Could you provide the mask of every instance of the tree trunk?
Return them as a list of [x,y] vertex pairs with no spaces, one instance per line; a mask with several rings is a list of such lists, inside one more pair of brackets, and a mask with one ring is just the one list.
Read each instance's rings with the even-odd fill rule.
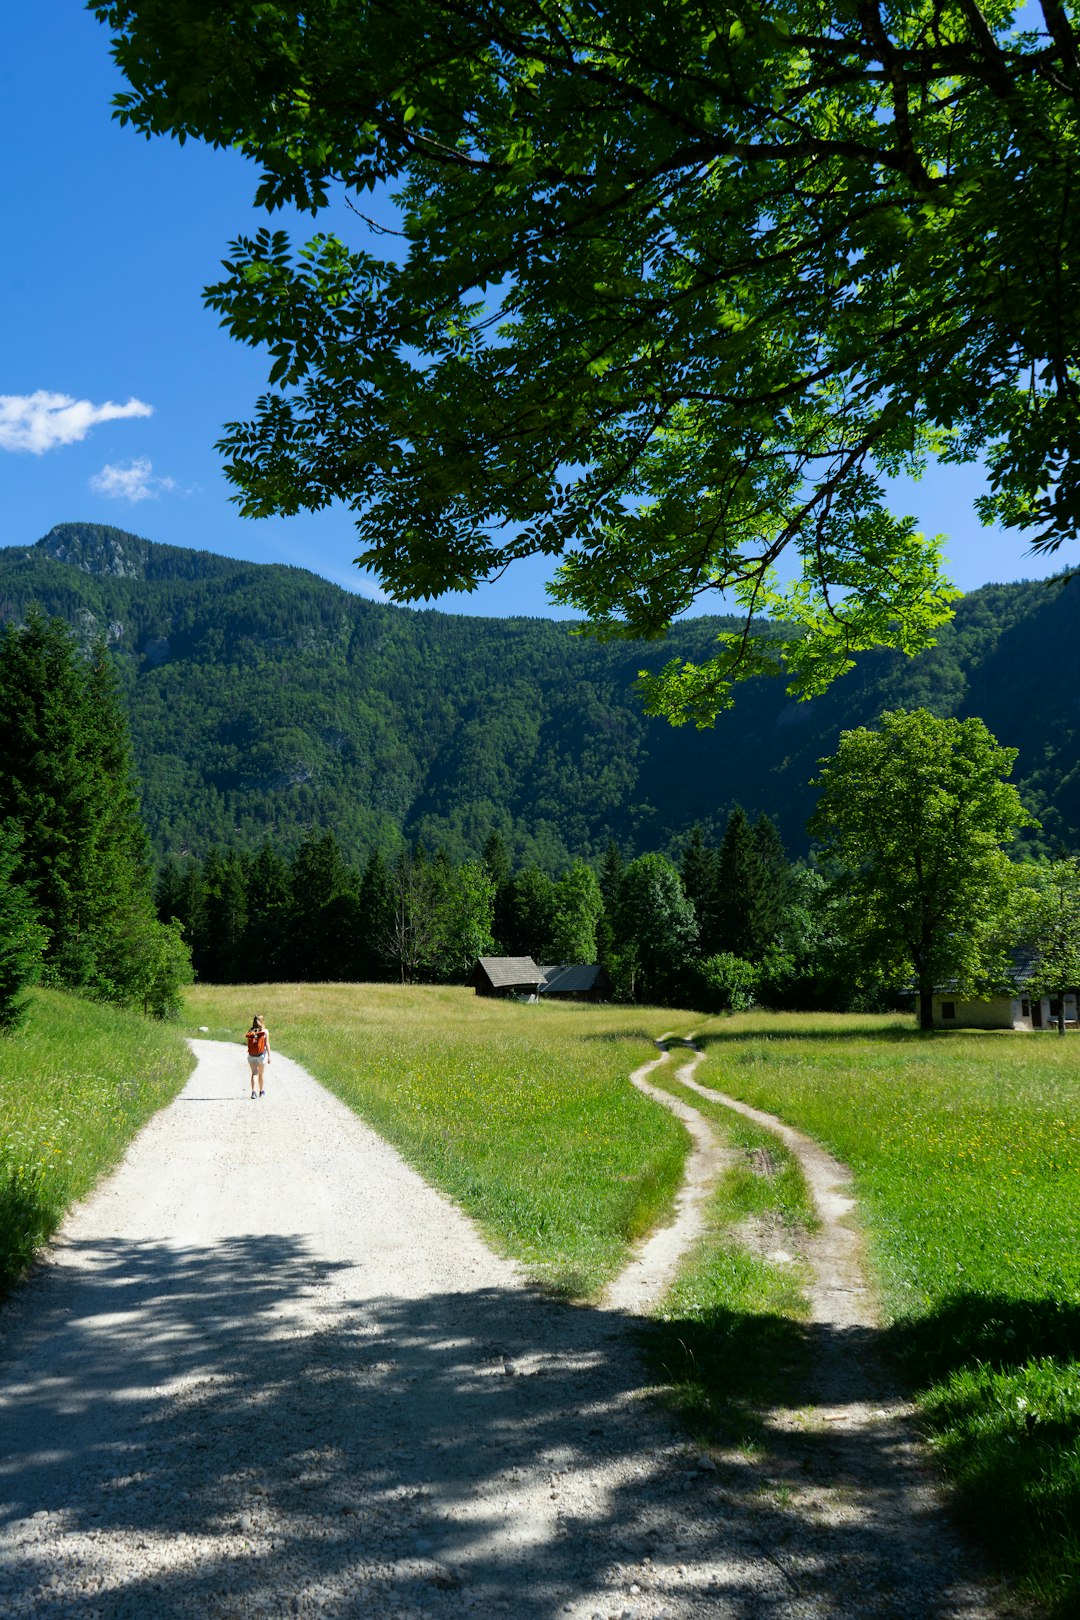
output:
[[1059,992],[1059,1003],[1057,1019],[1057,1033],[1061,1036],[1066,1035],[1065,1008],[1065,992],[1063,988]]
[[919,990],[919,1018],[921,1031],[932,1031],[934,1026],[933,1021],[933,984],[920,983]]

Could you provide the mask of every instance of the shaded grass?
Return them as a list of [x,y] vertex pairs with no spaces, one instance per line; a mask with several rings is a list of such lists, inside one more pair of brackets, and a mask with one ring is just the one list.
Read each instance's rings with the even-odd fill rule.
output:
[[1080,1614],[1080,1142],[1080,1045],[1051,1036],[992,1034],[921,1036],[898,1020],[747,1014],[709,1026],[703,1037],[719,1087],[806,1130],[852,1167],[889,1324],[885,1340],[918,1400],[954,1489],[957,1506],[997,1562],[1018,1577],[1026,1593],[1060,1616]]
[[269,1022],[273,1045],[297,1060],[397,1147],[413,1165],[477,1219],[501,1250],[519,1259],[545,1284],[573,1297],[592,1297],[623,1266],[629,1245],[666,1215],[681,1178],[688,1137],[680,1123],[627,1085],[629,1072],[655,1054],[651,1036],[693,1020],[664,1009],[598,1007],[582,1004],[529,1005],[475,996],[470,989],[374,985],[280,985],[244,988],[196,986],[187,995],[188,1027],[207,1026],[213,1037],[240,1041],[256,1007]]
[[23,1027],[0,1037],[0,1293],[28,1266],[38,1248],[53,1235],[70,1204],[90,1191],[101,1175],[116,1165],[136,1131],[181,1088],[195,1061],[176,1028],[150,1021],[138,1014],[85,1001],[59,991],[35,991]]

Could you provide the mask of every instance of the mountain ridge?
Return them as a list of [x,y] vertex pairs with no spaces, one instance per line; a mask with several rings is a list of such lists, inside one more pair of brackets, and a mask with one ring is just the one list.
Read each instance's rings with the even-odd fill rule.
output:
[[269,837],[289,845],[309,827],[333,826],[351,856],[417,836],[459,858],[478,851],[490,830],[500,830],[517,858],[557,869],[577,854],[595,858],[613,836],[627,853],[675,848],[696,821],[717,837],[732,803],[775,815],[790,849],[802,853],[817,761],[834,749],[840,729],[873,721],[884,707],[927,705],[939,713],[980,714],[1002,742],[1021,748],[1016,775],[1026,799],[1045,820],[1044,845],[1075,842],[1080,831],[1080,593],[1034,583],[988,586],[961,599],[937,646],[913,660],[874,652],[819,699],[794,704],[779,681],[749,681],[712,733],[674,728],[643,715],[634,683],[638,671],[677,656],[702,659],[722,622],[717,618],[683,621],[663,643],[596,642],[562,620],[466,617],[369,601],[292,564],[246,562],[155,542],[106,525],[58,524],[33,545],[0,548],[0,621],[21,616],[33,599],[90,638],[104,634],[118,670],[130,719],[148,829],[158,856],[227,843],[250,847]]

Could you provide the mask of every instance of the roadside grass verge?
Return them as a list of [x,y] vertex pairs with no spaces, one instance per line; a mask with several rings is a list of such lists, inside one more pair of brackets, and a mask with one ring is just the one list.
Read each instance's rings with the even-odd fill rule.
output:
[[193,1059],[175,1025],[163,1025],[133,1013],[82,1000],[63,992],[34,991],[25,1023],[17,1031],[0,1035],[0,1294],[5,1292],[56,1230],[70,1204],[90,1191],[100,1177],[117,1163],[137,1130],[178,1092],[193,1067]]
[[[765,1436],[764,1412],[776,1404],[793,1404],[802,1398],[807,1366],[805,1264],[798,1257],[802,1238],[818,1224],[799,1162],[777,1138],[759,1126],[681,1086],[675,1075],[691,1052],[674,1045],[669,1064],[651,1073],[649,1081],[692,1105],[709,1120],[719,1141],[737,1156],[721,1176],[706,1212],[707,1227],[643,1334],[648,1357],[684,1421],[700,1441],[756,1446]],[[792,1255],[789,1263],[768,1258],[779,1250]]]
[[1024,1594],[1058,1617],[1080,1615],[1080,1108],[1080,1043],[1050,1035],[974,1034],[918,1035],[906,1020],[749,1014],[709,1023],[698,1038],[710,1055],[710,1083],[805,1130],[852,1167],[887,1322],[884,1340],[917,1400],[954,1492],[956,1507],[996,1562],[1018,1580]]
[[206,1025],[212,1038],[241,1041],[255,1008],[267,1017],[273,1046],[298,1061],[401,1151],[405,1158],[477,1220],[500,1250],[522,1261],[534,1276],[568,1297],[593,1298],[625,1262],[629,1245],[667,1215],[681,1179],[688,1139],[680,1123],[628,1085],[629,1072],[655,1054],[653,1036],[695,1021],[666,1009],[605,1007],[573,1003],[530,1005],[476,996],[469,988],[378,985],[195,986],[186,995],[186,1026],[191,1034]]

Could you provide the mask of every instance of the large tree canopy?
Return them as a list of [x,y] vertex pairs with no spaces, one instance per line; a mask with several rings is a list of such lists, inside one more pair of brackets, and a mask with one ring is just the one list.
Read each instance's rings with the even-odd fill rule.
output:
[[821,761],[820,799],[809,826],[836,878],[834,890],[847,937],[857,946],[861,970],[896,984],[911,974],[918,992],[921,1028],[932,1029],[932,993],[951,984],[969,994],[1006,975],[1010,915],[1016,872],[1003,850],[1018,828],[1034,824],[1009,777],[1017,751],[1000,746],[980,719],[939,718],[924,710],[883,712],[879,730],[861,728],[842,732],[834,757]]
[[[865,645],[923,646],[950,611],[935,544],[887,506],[884,478],[928,461],[987,459],[992,484],[981,510],[1050,549],[1072,535],[1080,510],[1077,416],[1077,172],[1080,53],[1073,4],[1047,0],[1021,10],[1002,0],[650,0],[416,0],[408,9],[380,0],[121,0],[92,7],[109,26],[130,87],[119,113],[139,129],[237,146],[261,164],[260,202],[319,212],[343,194],[357,211],[355,243],[324,232],[297,250],[283,231],[241,238],[209,300],[235,337],[270,350],[270,386],[249,422],[230,424],[222,444],[244,511],[258,516],[343,501],[354,509],[365,562],[402,601],[472,587],[527,552],[564,557],[556,592],[600,628],[653,636],[703,593],[723,588],[748,616],[744,633],[723,638],[714,661],[669,669],[647,691],[653,710],[707,722],[728,698],[731,677],[786,667],[797,691],[818,691]],[[365,228],[363,193],[387,185],[397,197],[400,235]]]

